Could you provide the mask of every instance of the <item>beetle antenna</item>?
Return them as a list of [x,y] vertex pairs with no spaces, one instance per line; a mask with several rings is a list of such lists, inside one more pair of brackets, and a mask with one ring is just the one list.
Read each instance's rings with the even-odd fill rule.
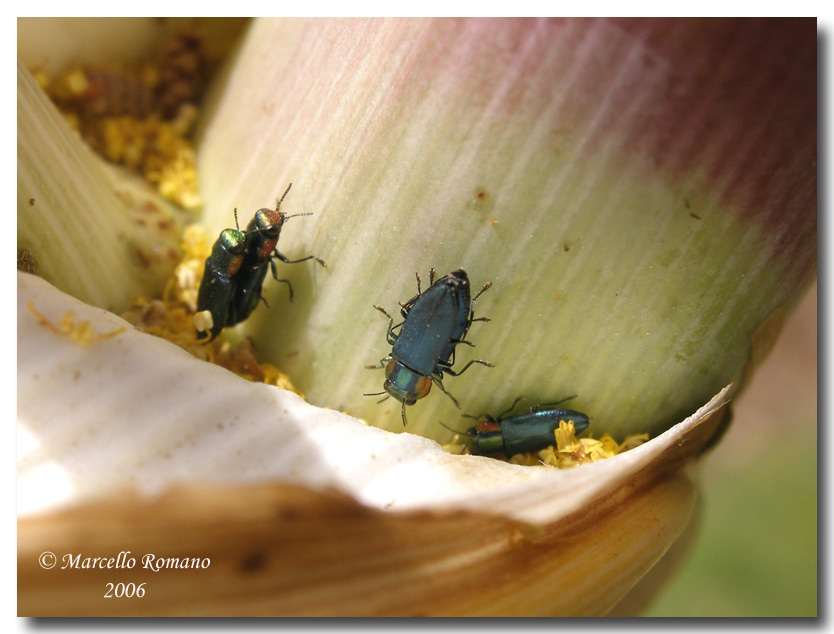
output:
[[306,212],[308,213],[301,213],[289,215],[283,215],[285,216],[283,218],[285,222],[286,220],[294,217],[304,216],[308,216],[315,215],[311,212]]
[[292,186],[292,183],[290,183],[287,189],[282,196],[278,201],[276,207],[276,212],[278,211],[282,202],[289,192]]
[[234,214],[236,226],[237,230],[239,230],[238,216],[237,212],[237,208],[234,208]]
[[406,415],[406,404],[404,400],[402,402],[402,411],[401,409],[403,424],[404,428],[407,424]]
[[446,425],[441,421],[438,421],[439,424],[448,430],[452,432],[461,436],[465,436],[468,434],[465,432],[459,431],[452,428]]
[[578,397],[576,395],[572,395],[558,401],[550,403],[541,404],[534,406],[536,410],[546,407],[558,405],[564,402],[572,400]]
[[507,414],[513,410],[517,404],[522,398],[522,395],[519,395],[513,402],[511,406],[506,410],[500,413],[497,418],[502,419],[505,414]]

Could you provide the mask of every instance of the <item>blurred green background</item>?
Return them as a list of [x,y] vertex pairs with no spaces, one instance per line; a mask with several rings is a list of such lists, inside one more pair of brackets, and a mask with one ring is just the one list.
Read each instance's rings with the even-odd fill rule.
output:
[[817,616],[817,288],[815,284],[789,319],[773,351],[733,406],[734,420],[722,441],[697,466],[700,496],[700,512],[694,528],[692,548],[649,607],[643,610],[642,616],[793,617]]

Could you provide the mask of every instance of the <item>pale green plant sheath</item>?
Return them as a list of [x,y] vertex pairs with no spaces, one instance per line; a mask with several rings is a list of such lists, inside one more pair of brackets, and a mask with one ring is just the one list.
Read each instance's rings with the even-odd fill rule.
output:
[[17,73],[18,125],[18,216],[17,249],[31,260],[37,273],[80,299],[118,312],[126,308],[130,293],[159,295],[180,256],[178,245],[181,220],[173,206],[153,195],[138,178],[105,163],[77,138],[22,64],[18,63]]
[[[215,87],[199,150],[207,204],[204,221],[214,232],[231,225],[231,208],[252,210],[272,204],[291,180],[294,185],[284,210],[316,214],[287,224],[279,247],[292,258],[314,253],[328,261],[327,271],[310,264],[280,267],[299,289],[295,303],[288,305],[284,285],[266,285],[272,310],[258,310],[244,327],[267,357],[288,370],[313,403],[342,409],[393,431],[402,428],[398,403],[361,396],[382,390],[383,372],[363,369],[391,352],[385,341],[386,320],[372,308],[379,303],[391,312],[416,293],[415,272],[427,283],[428,271],[467,270],[475,292],[488,280],[494,285],[479,301],[477,313],[493,321],[473,325],[468,337],[477,347],[458,346],[457,366],[475,357],[494,362],[494,370],[476,366],[444,383],[470,413],[502,411],[519,394],[527,405],[578,395],[568,406],[591,414],[595,433],[658,433],[686,415],[726,384],[743,376],[751,354],[751,336],[769,315],[785,310],[812,276],[815,251],[813,72],[813,24],[798,23],[758,53],[769,33],[767,25],[670,22],[668,34],[655,22],[492,20],[255,21],[231,62],[227,78]],[[437,420],[459,427],[459,411],[438,389],[409,410],[409,430],[436,438],[449,437]],[[760,64],[711,72],[732,45],[766,56]],[[776,65],[783,49],[792,53],[799,37],[808,53],[783,72]],[[803,91],[799,101],[764,85],[777,80]]]

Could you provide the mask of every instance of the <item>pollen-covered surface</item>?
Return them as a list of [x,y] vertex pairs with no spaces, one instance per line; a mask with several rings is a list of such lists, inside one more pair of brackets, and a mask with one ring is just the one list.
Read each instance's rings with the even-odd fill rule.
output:
[[[612,457],[641,445],[649,439],[648,434],[632,435],[619,444],[610,434],[603,434],[601,438],[595,440],[590,433],[584,438],[577,438],[573,423],[569,421],[560,421],[559,427],[554,431],[553,445],[534,453],[522,453],[508,457],[507,463],[529,466],[543,465],[560,468],[568,468]],[[452,442],[443,447],[454,455],[461,455],[469,452],[469,448],[464,439],[457,434]]]
[[313,407],[288,391],[239,379],[222,368],[202,362],[167,341],[127,327],[124,333],[83,347],[48,328],[25,307],[29,301],[52,324],[69,310],[103,334],[127,325],[121,318],[68,297],[38,277],[18,272],[18,508],[21,513],[43,511],[128,490],[155,495],[178,483],[209,483],[233,485],[257,482],[280,482],[341,491],[370,506],[385,510],[463,508],[504,515],[540,524],[560,514],[578,510],[617,480],[627,479],[667,452],[676,452],[682,438],[724,403],[726,390],[684,422],[651,441],[621,455],[570,470],[521,466],[485,457],[452,455],[433,441],[407,433],[396,434],[372,427],[337,411]]
[[198,209],[202,205],[198,190],[194,148],[189,138],[198,116],[197,104],[205,81],[205,62],[199,37],[184,33],[168,43],[157,60],[139,67],[93,67],[73,68],[54,78],[50,78],[43,72],[36,73],[37,81],[58,107],[71,127],[96,151],[109,160],[139,172],[156,187],[160,195],[190,210]]
[[35,309],[32,302],[27,302],[26,306],[30,313],[42,324],[57,334],[68,337],[72,340],[80,345],[88,345],[117,335],[125,331],[125,327],[121,327],[106,333],[101,334],[97,334],[92,324],[88,321],[77,322],[75,314],[72,310],[65,312],[61,319],[59,324],[54,324]]

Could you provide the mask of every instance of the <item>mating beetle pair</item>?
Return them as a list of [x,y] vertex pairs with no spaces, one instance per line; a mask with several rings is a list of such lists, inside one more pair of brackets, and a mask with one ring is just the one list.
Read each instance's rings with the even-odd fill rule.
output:
[[[275,280],[287,283],[291,302],[293,297],[292,287],[288,279],[278,279],[275,258],[289,265],[314,259],[324,267],[326,262],[314,255],[291,261],[277,250],[277,244],[284,222],[291,217],[311,215],[311,213],[288,215],[279,212],[281,204],[291,188],[291,183],[273,210],[263,208],[257,211],[244,232],[237,229],[225,229],[213,246],[211,255],[206,260],[203,278],[198,292],[197,307],[198,314],[207,311],[211,318],[211,325],[204,328],[197,327],[198,332],[207,332],[210,341],[217,337],[224,327],[236,325],[248,318],[261,300],[266,301],[261,294],[263,283],[269,267]],[[237,209],[235,209],[235,219],[237,225]]]

